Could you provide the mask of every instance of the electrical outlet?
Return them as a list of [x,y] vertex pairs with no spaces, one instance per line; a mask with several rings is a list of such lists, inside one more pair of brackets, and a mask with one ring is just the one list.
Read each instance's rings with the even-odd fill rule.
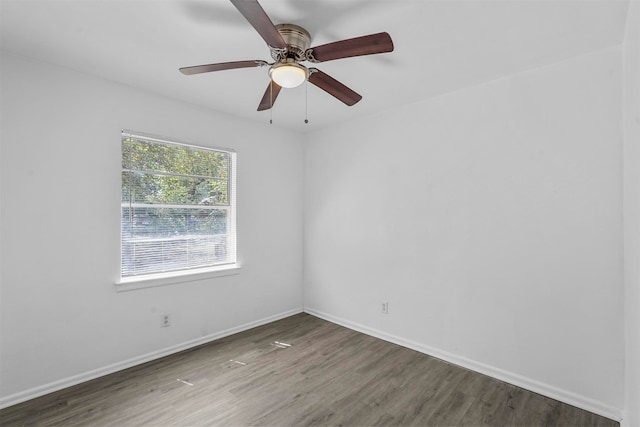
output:
[[388,303],[387,301],[383,301],[381,304],[381,312],[384,314],[388,314]]
[[161,317],[161,327],[169,327],[170,325],[170,315],[168,314],[162,314]]

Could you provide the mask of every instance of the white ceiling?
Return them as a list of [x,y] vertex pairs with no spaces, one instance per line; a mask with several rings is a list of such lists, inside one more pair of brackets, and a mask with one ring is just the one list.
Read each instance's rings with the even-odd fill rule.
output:
[[[312,85],[282,91],[273,110],[274,125],[302,131],[316,129],[364,115],[371,114],[592,51],[620,44],[623,38],[628,0],[414,0],[262,0],[261,5],[274,23],[293,23],[303,26],[311,33],[313,45],[384,31],[389,32],[396,47],[392,53],[337,60],[315,65],[364,96],[361,102],[350,108]],[[272,62],[266,44],[228,0],[1,0],[1,49],[56,64],[237,116],[268,123],[271,113],[255,111],[268,83],[267,67],[231,70],[190,76],[179,74],[178,67],[230,61],[260,59]],[[309,125],[305,125],[305,91],[308,96]]]

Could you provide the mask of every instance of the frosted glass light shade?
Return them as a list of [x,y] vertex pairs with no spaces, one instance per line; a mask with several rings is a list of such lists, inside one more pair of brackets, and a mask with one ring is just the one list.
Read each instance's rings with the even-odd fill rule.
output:
[[274,64],[270,70],[270,77],[275,83],[284,88],[293,88],[298,86],[306,80],[308,73],[306,67],[293,63],[287,63],[283,64]]

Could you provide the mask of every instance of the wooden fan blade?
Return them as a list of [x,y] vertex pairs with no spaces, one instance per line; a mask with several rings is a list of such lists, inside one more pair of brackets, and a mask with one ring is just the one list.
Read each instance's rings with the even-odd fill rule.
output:
[[232,3],[255,29],[270,47],[285,49],[286,47],[286,43],[272,22],[259,3],[255,0],[231,0]]
[[330,94],[344,103],[349,106],[354,105],[362,99],[362,96],[325,73],[312,67],[308,80],[311,83]]
[[267,88],[259,105],[257,111],[263,111],[272,108],[279,93],[282,87],[271,80]]
[[190,75],[225,70],[243,68],[257,67],[267,65],[269,64],[265,61],[257,60],[251,61],[240,61],[220,63],[203,65],[186,67],[180,68],[179,71],[186,75]]
[[385,32],[343,40],[310,48],[307,51],[307,57],[314,62],[323,62],[338,59],[366,55],[389,52],[393,51],[394,47],[392,40],[389,34]]

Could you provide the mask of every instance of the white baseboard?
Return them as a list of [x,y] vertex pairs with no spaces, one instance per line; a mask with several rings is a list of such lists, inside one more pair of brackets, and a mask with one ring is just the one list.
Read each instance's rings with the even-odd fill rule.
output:
[[303,312],[302,307],[284,312],[212,334],[159,350],[103,367],[56,381],[7,396],[0,398],[0,409],[10,406],[69,387],[144,363],[154,360],[225,337],[231,335],[241,332]]
[[622,421],[622,410],[590,398],[510,372],[448,352],[393,335],[310,308],[305,307],[304,312],[348,328],[401,346],[415,350],[442,360],[491,377],[568,404],[617,421]]

